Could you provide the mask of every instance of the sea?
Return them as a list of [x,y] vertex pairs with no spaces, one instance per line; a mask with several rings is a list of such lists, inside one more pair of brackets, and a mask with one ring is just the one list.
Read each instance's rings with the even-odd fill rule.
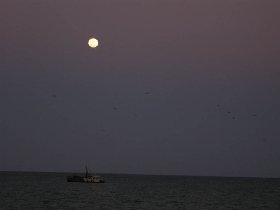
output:
[[64,209],[71,210],[127,210],[138,210],[142,209],[153,210],[179,210],[183,209],[196,210],[260,210],[265,209],[280,210],[280,179],[258,178],[240,178],[218,177],[173,176],[141,175],[111,174],[102,174],[106,182],[97,184],[85,183],[72,183],[66,181],[66,177],[72,174],[64,173],[0,172],[0,210],[7,210],[53,209],[64,210]]

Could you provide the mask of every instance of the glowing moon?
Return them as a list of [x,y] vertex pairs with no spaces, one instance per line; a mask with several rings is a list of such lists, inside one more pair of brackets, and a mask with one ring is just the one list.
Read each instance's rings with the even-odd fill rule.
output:
[[90,38],[92,39],[89,39],[88,43],[89,47],[94,48],[96,48],[98,45],[98,40],[94,38]]

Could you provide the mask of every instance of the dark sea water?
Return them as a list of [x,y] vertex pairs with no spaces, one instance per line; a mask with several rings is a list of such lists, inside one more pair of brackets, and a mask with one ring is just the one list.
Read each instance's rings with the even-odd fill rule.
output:
[[89,209],[136,209],[189,209],[193,210],[200,209],[206,210],[211,209],[216,210],[223,209],[242,209],[246,210],[267,209],[280,210],[280,179],[240,178],[206,177],[161,176],[131,175],[103,175],[107,183],[101,184],[71,183],[66,182],[66,176],[70,174],[55,173],[0,172],[0,209]]

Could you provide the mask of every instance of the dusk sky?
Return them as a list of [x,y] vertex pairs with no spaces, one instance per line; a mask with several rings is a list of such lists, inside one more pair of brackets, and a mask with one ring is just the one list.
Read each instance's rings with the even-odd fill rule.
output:
[[[213,176],[245,176],[280,177],[280,0],[93,0],[1,0],[0,5],[0,171],[83,171],[86,164],[92,172],[117,173],[196,175]],[[88,47],[87,42],[92,37],[99,39],[99,46],[94,49]]]

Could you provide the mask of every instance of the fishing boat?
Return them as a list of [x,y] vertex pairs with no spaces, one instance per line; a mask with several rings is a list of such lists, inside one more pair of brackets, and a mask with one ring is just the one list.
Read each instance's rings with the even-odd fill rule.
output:
[[86,171],[85,176],[78,176],[76,175],[72,176],[68,176],[67,178],[67,182],[74,182],[91,183],[103,183],[105,182],[103,178],[100,176],[95,175],[93,176],[94,175],[89,175],[88,172],[88,170],[86,166]]

